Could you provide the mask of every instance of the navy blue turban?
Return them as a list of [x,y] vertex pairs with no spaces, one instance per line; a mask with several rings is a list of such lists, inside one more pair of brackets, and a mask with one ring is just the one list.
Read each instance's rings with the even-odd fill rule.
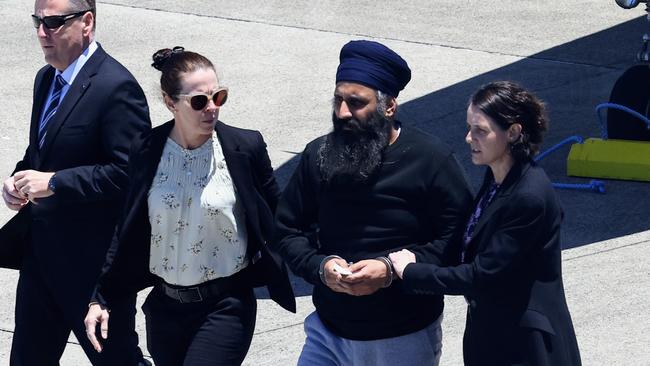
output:
[[356,41],[351,41],[342,47],[340,54],[340,63],[337,70],[336,79],[336,83],[343,81],[355,82],[386,93],[396,98],[399,93],[411,79],[411,72],[405,60],[396,53],[387,47],[377,42],[362,40]]

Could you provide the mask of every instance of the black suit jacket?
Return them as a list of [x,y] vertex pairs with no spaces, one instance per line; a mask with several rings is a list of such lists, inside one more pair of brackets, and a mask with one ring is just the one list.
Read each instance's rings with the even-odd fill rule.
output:
[[[515,165],[508,174],[492,202],[480,217],[467,249],[465,263],[454,267],[443,267],[422,263],[415,263],[407,266],[404,273],[404,287],[412,293],[465,295],[469,305],[464,342],[465,365],[580,365],[580,357],[572,323],[566,302],[561,272],[560,226],[563,214],[550,182],[542,169],[530,163]],[[477,199],[483,195],[493,179],[490,169]]]
[[[245,213],[248,237],[248,256],[253,264],[249,271],[253,286],[267,285],[272,299],[289,311],[295,312],[295,300],[284,264],[267,246],[267,240],[271,239],[273,228],[273,217],[280,191],[273,175],[273,171],[262,136],[259,132],[235,128],[218,121],[215,128],[235,187],[242,202]],[[153,129],[135,143],[130,159],[129,174],[131,179],[123,215],[119,223],[100,278],[93,299],[110,307],[112,301],[158,283],[162,279],[150,273],[149,266],[151,226],[148,215],[147,197],[167,139],[174,125],[173,120]]]
[[38,199],[36,204],[27,204],[0,232],[0,253],[13,253],[2,258],[2,266],[19,269],[23,256],[31,256],[36,260],[45,280],[62,303],[70,301],[86,302],[102,266],[118,216],[127,180],[126,170],[129,148],[134,137],[150,128],[149,113],[144,93],[133,76],[99,46],[79,72],[61,102],[55,115],[48,125],[48,130],[43,146],[39,149],[37,140],[39,120],[56,70],[49,65],[42,68],[35,78],[29,145],[22,160],[18,162],[14,172],[30,169],[46,172],[56,172],[56,193],[48,198]]

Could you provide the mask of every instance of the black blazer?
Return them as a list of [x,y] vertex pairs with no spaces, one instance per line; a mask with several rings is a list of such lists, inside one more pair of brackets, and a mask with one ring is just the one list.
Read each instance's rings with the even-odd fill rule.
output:
[[[248,238],[248,255],[253,263],[249,272],[253,286],[267,285],[272,299],[287,310],[295,312],[295,300],[284,263],[267,248],[267,240],[271,239],[273,228],[273,216],[280,192],[276,182],[263,138],[259,132],[237,128],[218,122],[215,128],[233,181],[244,208],[246,219]],[[109,307],[113,300],[159,283],[161,279],[149,272],[150,240],[151,228],[148,216],[147,197],[159,163],[165,143],[174,125],[173,120],[153,129],[134,144],[130,159],[129,171],[130,183],[123,215],[119,223],[101,275],[98,282],[93,300],[105,304]]]
[[134,137],[150,129],[149,113],[144,93],[133,76],[99,46],[82,68],[69,88],[49,126],[43,147],[39,150],[37,139],[39,121],[55,72],[54,67],[46,66],[36,73],[29,144],[22,160],[18,162],[14,172],[30,169],[47,172],[56,172],[56,193],[50,197],[37,200],[38,205],[28,204],[0,231],[0,250],[3,267],[20,268],[24,255],[32,256],[36,260],[45,280],[64,305],[69,301],[86,302],[91,293],[109,247],[127,182],[126,170],[129,150]]
[[[467,249],[465,263],[454,267],[443,267],[422,263],[409,264],[404,271],[404,288],[413,293],[464,295],[469,303],[464,342],[465,365],[581,365],[576,338],[565,298],[561,270],[560,226],[563,214],[551,184],[543,170],[532,163],[515,164],[508,174],[492,202],[481,216]],[[477,200],[485,192],[493,178],[489,169]]]

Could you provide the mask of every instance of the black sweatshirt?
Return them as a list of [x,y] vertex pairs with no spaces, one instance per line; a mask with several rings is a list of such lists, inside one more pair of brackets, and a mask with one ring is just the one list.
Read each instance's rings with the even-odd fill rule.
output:
[[[276,211],[276,239],[272,244],[283,257],[295,273],[314,285],[313,302],[322,321],[335,334],[348,339],[369,340],[399,336],[423,329],[437,319],[443,309],[442,295],[424,296],[404,294],[401,281],[397,280],[389,287],[367,296],[355,296],[334,292],[321,283],[318,273],[319,265],[325,256],[334,254],[353,262],[387,255],[391,252],[406,248],[416,253],[417,261],[449,265],[460,261],[461,238],[471,201],[471,195],[459,164],[448,148],[438,139],[415,130],[403,127],[397,140],[385,150],[382,165],[377,176],[370,184],[342,189],[331,189],[322,183],[316,158],[318,149],[324,138],[320,137],[307,145],[296,170],[284,192]],[[317,240],[309,233],[318,228]]]

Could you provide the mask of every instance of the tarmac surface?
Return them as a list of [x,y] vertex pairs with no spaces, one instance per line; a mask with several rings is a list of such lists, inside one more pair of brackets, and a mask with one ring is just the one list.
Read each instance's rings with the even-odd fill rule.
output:
[[[569,136],[598,137],[601,131],[593,107],[607,100],[614,82],[626,68],[632,65],[644,31],[649,29],[641,7],[624,11],[612,1],[455,0],[382,2],[372,1],[226,1],[112,0],[99,2],[96,39],[135,75],[148,97],[154,126],[172,118],[162,104],[158,85],[159,73],[150,66],[151,56],[157,49],[179,45],[203,54],[215,62],[225,85],[230,87],[229,101],[220,111],[220,120],[233,125],[262,131],[279,181],[284,184],[291,174],[305,144],[330,129],[331,101],[339,49],[351,39],[372,39],[386,44],[405,58],[413,71],[412,81],[399,96],[401,122],[439,136],[456,151],[472,185],[477,188],[484,170],[471,165],[464,141],[466,103],[471,92],[486,81],[512,79],[535,91],[550,107],[551,127],[542,151]],[[647,318],[650,282],[650,183],[606,181],[606,195],[579,191],[557,190],[566,214],[563,229],[564,286],[585,365],[650,365],[650,323]],[[0,71],[0,83],[5,91],[0,101],[0,177],[8,176],[26,149],[35,72],[45,63],[29,16],[34,11],[31,0],[0,0]],[[301,322],[313,310],[309,285],[294,277],[299,313],[286,313],[260,290],[257,328],[245,365],[295,365],[304,339]],[[462,365],[461,342],[466,308],[463,298],[446,297],[442,365]],[[17,271],[0,270],[0,365],[9,365]],[[541,164],[555,182],[586,182],[590,179],[566,177],[567,146],[545,158]],[[60,364],[77,366],[89,364],[73,336]],[[138,312],[138,324],[143,350],[146,342],[142,316]],[[9,220],[13,212],[1,207],[0,225]]]

